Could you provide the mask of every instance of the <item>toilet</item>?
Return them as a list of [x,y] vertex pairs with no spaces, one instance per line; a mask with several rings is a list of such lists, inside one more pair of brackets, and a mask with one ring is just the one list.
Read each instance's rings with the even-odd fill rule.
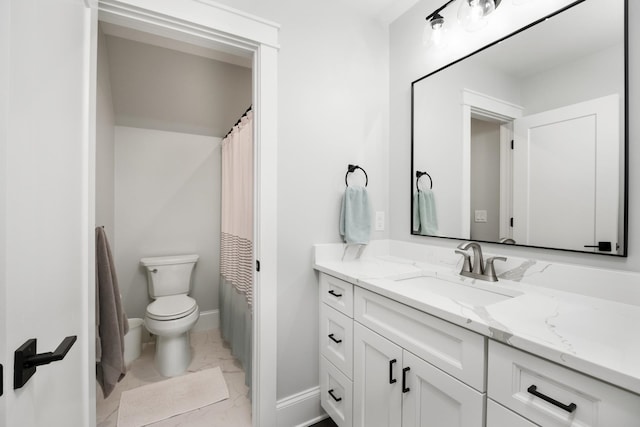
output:
[[198,255],[181,255],[177,256],[149,257],[140,259],[141,265],[146,269],[149,295],[154,300],[147,306],[144,323],[148,331],[156,336],[155,366],[163,376],[170,377],[184,373],[191,361],[191,353],[189,333],[199,318],[199,309],[195,300],[188,295],[190,291],[192,271],[199,257]]

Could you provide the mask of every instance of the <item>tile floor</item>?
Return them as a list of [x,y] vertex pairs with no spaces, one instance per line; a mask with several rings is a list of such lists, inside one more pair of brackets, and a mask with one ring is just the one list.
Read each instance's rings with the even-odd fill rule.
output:
[[[251,405],[248,395],[248,389],[244,383],[244,373],[237,360],[231,355],[229,346],[223,342],[219,330],[195,332],[191,334],[191,343],[194,353],[193,359],[188,369],[189,373],[205,369],[220,366],[228,388],[230,398],[194,411],[176,416],[150,425],[156,427],[251,427]],[[153,343],[144,344],[141,356],[133,362],[127,374],[107,399],[103,398],[102,392],[99,386],[97,392],[97,427],[116,427],[118,409],[121,392],[137,387],[166,379],[155,370],[153,359],[155,348]]]

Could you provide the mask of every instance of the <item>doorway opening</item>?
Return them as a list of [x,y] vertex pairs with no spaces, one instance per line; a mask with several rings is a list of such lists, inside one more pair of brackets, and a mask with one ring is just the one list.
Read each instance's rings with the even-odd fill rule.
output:
[[513,215],[512,202],[513,190],[512,186],[513,164],[512,151],[513,129],[513,121],[522,116],[523,107],[474,91],[464,89],[462,94],[463,98],[462,183],[462,204],[463,208],[462,223],[463,236],[483,241],[500,241],[512,238],[511,219]]
[[[143,33],[164,38],[165,47],[172,48],[179,44],[194,51],[208,50],[243,58],[251,63],[254,142],[253,164],[254,176],[254,240],[253,258],[261,267],[260,272],[254,274],[251,363],[252,367],[251,410],[253,427],[276,425],[276,314],[277,242],[276,214],[277,208],[277,77],[278,25],[233,9],[204,1],[179,5],[159,4],[152,2],[137,2],[135,6],[121,1],[102,0],[97,3],[100,22],[123,27],[124,31]],[[88,389],[91,394],[95,384],[90,380]],[[95,419],[95,415],[89,407],[89,419]],[[90,187],[89,201],[96,195]],[[93,174],[95,166],[90,163],[89,174]],[[89,301],[93,301],[93,294],[89,293]],[[89,309],[90,319],[93,312]]]
[[[224,414],[240,425],[251,426],[251,407],[247,385],[251,383],[250,354],[236,345],[229,346],[230,334],[220,337],[220,280],[221,214],[224,205],[221,196],[221,145],[223,138],[252,101],[252,58],[199,47],[101,21],[98,26],[96,148],[96,225],[103,226],[111,244],[117,269],[124,310],[130,319],[145,319],[147,307],[151,302],[146,268],[140,265],[141,258],[194,254],[199,257],[192,274],[189,296],[198,305],[199,319],[190,331],[193,356],[186,369],[190,373],[220,366],[229,391],[229,398],[234,400],[233,414]],[[158,382],[165,378],[152,366],[159,347],[144,329],[142,356],[134,360],[126,360],[130,372],[106,399],[97,391],[97,422],[101,425],[115,425],[118,404],[122,392],[149,382]],[[139,345],[125,338],[125,355],[132,353],[129,347]],[[244,341],[251,342],[250,327]],[[237,329],[227,325],[225,331]]]
[[470,126],[470,236],[471,240],[488,241],[501,241],[512,238],[512,229],[510,225],[510,219],[513,215],[512,210],[512,155],[510,147],[513,137],[512,122],[490,118],[480,114],[472,114]]

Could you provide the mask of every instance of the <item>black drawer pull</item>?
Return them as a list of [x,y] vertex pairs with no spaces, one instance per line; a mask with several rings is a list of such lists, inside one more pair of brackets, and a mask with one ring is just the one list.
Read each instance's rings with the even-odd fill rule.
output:
[[406,374],[410,369],[410,367],[405,367],[404,369],[403,367],[402,386],[402,392],[405,393],[409,392],[411,388],[407,387],[406,386]]
[[336,397],[333,393],[334,389],[332,389],[328,391],[329,395],[337,402],[339,402],[343,399],[340,397]]
[[572,413],[577,409],[577,405],[574,403],[570,403],[568,406],[556,400],[537,391],[537,385],[532,385],[526,390],[531,394],[544,400],[570,413]]
[[329,334],[328,337],[333,341],[338,344],[342,342],[342,341],[343,340],[334,338],[334,334],[332,333],[333,334]]
[[329,290],[328,293],[338,298],[343,296],[341,295],[343,294],[339,294],[334,291],[334,290]]
[[395,359],[393,359],[389,361],[389,384],[393,384],[397,382],[397,379],[393,378],[393,365],[398,361]]

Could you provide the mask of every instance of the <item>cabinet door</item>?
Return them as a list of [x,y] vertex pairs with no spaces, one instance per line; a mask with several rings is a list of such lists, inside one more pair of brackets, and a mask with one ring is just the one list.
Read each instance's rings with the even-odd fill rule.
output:
[[353,390],[352,383],[345,375],[323,356],[320,356],[320,380],[321,406],[339,427],[352,427]]
[[477,392],[477,391],[407,351],[404,351],[403,356],[404,369],[410,368],[406,373],[406,388],[403,394],[402,427],[482,427],[484,418],[484,404],[485,394]]
[[320,352],[349,378],[352,379],[353,325],[353,320],[341,313],[325,304],[320,304]]
[[354,402],[353,415],[354,427],[398,427],[401,423],[401,415],[402,349],[388,340],[354,321],[354,391],[353,396]]
[[487,399],[487,420],[486,427],[535,427],[537,426],[519,415],[516,414],[490,399]]

